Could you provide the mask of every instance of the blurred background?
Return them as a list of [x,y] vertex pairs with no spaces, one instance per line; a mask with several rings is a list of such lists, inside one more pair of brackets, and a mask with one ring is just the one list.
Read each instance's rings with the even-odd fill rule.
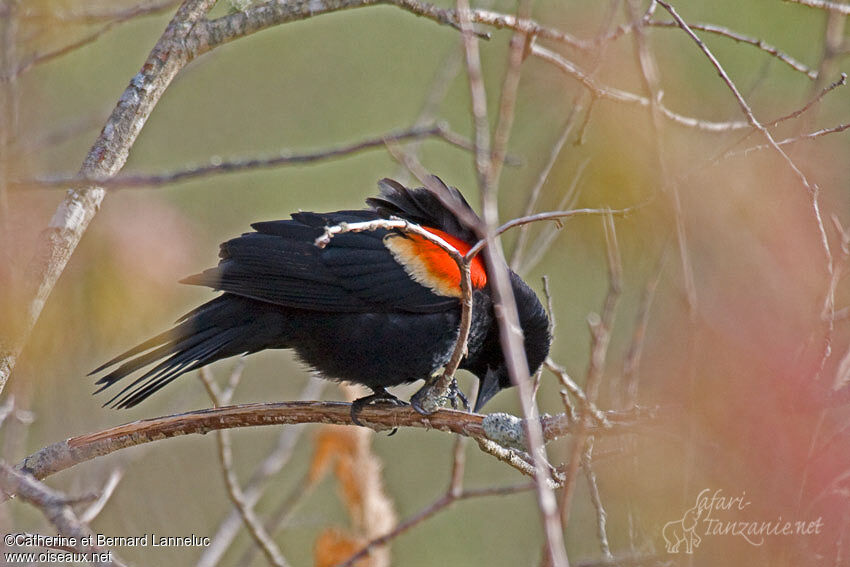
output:
[[[761,48],[717,34],[697,31],[762,122],[815,189],[831,257],[825,251],[809,188],[760,133],[734,125],[747,118],[699,47],[677,27],[645,26],[643,38],[658,75],[657,93],[665,109],[704,122],[695,127],[652,116],[648,106],[587,97],[581,84],[533,53],[523,61],[513,130],[498,195],[502,220],[524,215],[535,183],[554,159],[532,212],[576,207],[637,209],[614,219],[623,276],[597,405],[602,409],[658,408],[664,423],[637,423],[630,433],[597,438],[594,465],[612,554],[644,563],[846,565],[850,533],[849,354],[846,226],[850,225],[850,141],[846,133],[811,134],[850,122],[850,96],[845,85],[818,96],[848,68],[844,15],[776,0],[683,0],[674,5],[686,22],[708,24],[774,46]],[[169,327],[176,318],[214,294],[176,281],[216,264],[219,243],[249,229],[250,222],[286,218],[292,211],[360,208],[383,176],[414,182],[383,147],[341,158],[143,188],[110,191],[55,289],[3,394],[19,409],[0,429],[2,458],[12,464],[49,443],[138,419],[211,406],[201,381],[190,373],[132,411],[107,410],[86,374],[106,360]],[[466,138],[474,138],[458,31],[389,5],[333,13],[272,28],[206,53],[183,70],[160,101],[133,147],[124,173],[159,173],[226,159],[318,151],[410,128],[426,112]],[[25,180],[76,172],[121,93],[163,31],[174,7],[116,23],[134,1],[29,0],[1,21],[22,71],[3,83],[4,108],[17,107],[3,122],[1,284],[11,299],[43,230],[64,194]],[[49,478],[47,483],[72,495],[99,491],[113,470],[123,471],[121,482],[91,528],[107,535],[213,535],[232,507],[224,489],[214,435],[183,437],[120,451]],[[591,342],[587,316],[601,312],[609,286],[603,217],[590,215],[532,226],[518,247],[519,230],[503,236],[508,258],[542,297],[541,276],[548,276],[557,327],[551,356],[581,385],[587,375]],[[538,565],[543,541],[533,492],[461,501],[391,542],[395,565]],[[536,0],[534,20],[593,43],[587,50],[540,38],[537,44],[566,58],[602,85],[648,97],[634,33],[616,32],[650,3]],[[306,426],[287,466],[278,474],[256,508],[266,518],[294,491],[306,492],[274,539],[292,566],[319,564],[317,540],[331,528],[354,529],[334,474],[318,478],[310,491],[302,491],[322,436],[319,426]],[[370,437],[386,497],[402,520],[441,497],[449,480],[454,439],[440,432],[405,430]],[[666,552],[662,528],[681,518],[705,488],[749,502],[744,510],[714,510],[721,522],[820,522],[819,533],[765,536],[760,546],[739,535],[702,533],[693,555]],[[233,403],[297,399],[311,376],[287,351],[249,356]],[[432,138],[414,149],[426,168],[479,204],[472,154]],[[565,539],[574,565],[604,560],[588,483],[579,478]],[[491,124],[495,121],[512,31],[481,27],[492,38],[480,43]],[[244,481],[278,441],[276,427],[232,432],[236,474]],[[469,445],[465,485],[473,488],[522,482],[521,474]],[[202,550],[119,548],[115,552],[132,564],[195,565]],[[17,502],[0,507],[1,531],[48,531],[39,512]],[[544,371],[537,400],[543,412],[563,412],[559,381]],[[240,564],[252,542],[243,529],[220,563]],[[493,399],[486,411],[520,412],[513,390]],[[568,460],[572,441],[563,438],[548,447],[554,465]],[[513,15],[517,3],[498,0],[472,5]],[[59,57],[36,59],[94,35],[96,39]],[[337,385],[328,383],[318,399],[346,399]],[[235,362],[214,364],[214,376],[224,382]],[[657,5],[651,21],[670,22],[670,15]],[[209,17],[226,15],[230,6],[221,1]],[[826,302],[831,283],[835,290],[835,315]],[[396,389],[405,400],[418,387]],[[776,51],[799,62],[795,70]],[[566,143],[553,153],[567,126]]]

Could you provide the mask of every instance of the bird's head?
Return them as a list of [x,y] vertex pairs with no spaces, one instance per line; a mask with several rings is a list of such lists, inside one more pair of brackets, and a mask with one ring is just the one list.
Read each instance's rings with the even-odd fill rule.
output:
[[[551,341],[548,316],[536,295],[516,273],[509,271],[510,278],[524,339],[524,348],[529,371],[533,375],[539,368],[548,355]],[[498,324],[494,320],[485,342],[485,346],[477,365],[471,369],[478,377],[480,381],[479,389],[473,411],[478,412],[489,400],[503,389],[513,386],[501,346]]]

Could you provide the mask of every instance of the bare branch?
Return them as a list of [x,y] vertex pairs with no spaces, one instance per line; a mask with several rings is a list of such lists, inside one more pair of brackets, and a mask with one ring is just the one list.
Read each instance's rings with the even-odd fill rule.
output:
[[[263,552],[268,562],[277,567],[287,567],[288,563],[254,511],[253,507],[247,500],[240,486],[233,467],[233,461],[231,439],[228,430],[218,430],[217,438],[218,455],[229,498],[240,514],[248,532]],[[198,373],[215,407],[219,407],[223,398],[218,386],[214,381],[212,374],[208,367],[202,367]],[[241,376],[241,364],[231,373],[231,385],[235,386]],[[233,391],[232,386],[225,395],[228,400]]]
[[[391,5],[441,24],[460,29],[460,18],[455,10],[440,8],[434,5],[416,0],[314,0],[310,2],[291,2],[283,3],[274,1],[257,4],[245,10],[210,21],[197,30],[197,36],[209,38],[203,41],[208,49],[275,25],[302,18],[301,13],[308,11],[311,16],[340,10],[377,5]],[[552,40],[579,49],[587,50],[595,48],[593,42],[583,41],[565,32],[542,25],[532,20],[517,19],[515,16],[487,10],[470,10],[468,16],[471,23],[479,23],[499,29],[509,29]]]
[[[69,505],[70,501],[66,496],[48,487],[32,477],[29,473],[15,469],[5,463],[0,462],[0,485],[6,498],[10,495],[14,495],[38,508],[57,529],[62,536],[69,539],[69,547],[80,553],[90,555],[97,552],[97,560],[93,562],[98,565],[117,565],[119,562],[112,560],[113,552],[92,546],[83,546],[81,540],[91,535],[91,530],[78,518]],[[111,558],[106,560],[102,559],[103,554]]]
[[[773,148],[799,180],[809,195],[813,215],[825,257],[827,274],[831,279],[834,269],[834,262],[826,230],[821,213],[819,199],[820,189],[818,185],[810,182],[806,175],[777,143],[768,129],[757,120],[752,110],[717,59],[705,44],[693,31],[670,4],[662,0],[657,0],[659,4],[667,10],[681,28],[696,44],[709,60],[731,92],[745,116],[749,124],[763,135],[769,145]],[[819,377],[831,353],[832,334],[834,327],[834,319],[829,317],[817,376]],[[830,313],[834,312],[835,299],[832,287],[827,284],[827,290],[824,297],[823,310]]]
[[600,546],[604,559],[613,561],[614,558],[611,552],[607,532],[607,513],[604,508],[599,491],[597,478],[592,464],[593,448],[593,438],[588,438],[586,449],[582,456],[582,467],[586,477],[591,501],[597,513],[597,536],[600,542]]
[[666,244],[656,266],[654,276],[648,280],[641,297],[636,318],[637,322],[634,329],[631,342],[623,363],[623,370],[621,394],[625,400],[624,407],[630,407],[637,403],[638,377],[638,370],[641,361],[650,314],[656,291],[666,264],[671,245]]
[[[493,136],[493,144],[490,165],[487,172],[488,182],[491,186],[498,186],[501,173],[507,151],[508,142],[514,121],[516,101],[521,71],[521,65],[527,54],[527,50],[533,38],[523,28],[515,31],[511,39],[508,56],[507,67],[500,94],[500,101],[497,124]],[[517,10],[517,21],[526,20],[530,17],[531,9],[531,0],[520,0]]]
[[586,404],[577,425],[577,431],[573,438],[573,445],[570,459],[567,466],[566,479],[562,494],[561,510],[563,525],[567,526],[569,522],[572,502],[576,487],[576,477],[588,437],[583,428],[589,422],[591,404],[595,403],[604,368],[618,301],[622,290],[622,266],[613,217],[609,215],[604,218],[604,223],[609,275],[609,288],[605,299],[601,316],[597,315],[588,317],[591,334],[591,350],[585,386]]
[[[299,426],[282,429],[274,448],[254,470],[243,488],[244,500],[247,505],[254,506],[260,500],[268,480],[284,468],[291,457],[296,444],[304,428]],[[235,507],[220,524],[211,540],[212,544],[203,550],[196,567],[215,567],[235,538],[242,523],[242,516]],[[315,376],[311,376],[298,398],[301,402],[318,398],[327,382]],[[273,533],[276,522],[270,521],[266,528],[267,532]]]
[[[778,59],[794,70],[804,74],[809,78],[813,80],[818,79],[818,72],[804,64],[770,44],[761,39],[756,38],[739,33],[719,25],[703,23],[690,23],[689,26],[694,30],[710,33],[731,39],[737,42],[752,45]],[[666,21],[650,20],[642,24],[649,27],[666,28],[677,28],[678,24],[673,21]]]
[[[220,407],[137,421],[90,434],[75,437],[55,443],[31,455],[18,464],[18,468],[41,479],[81,463],[125,448],[173,437],[191,434],[204,434],[215,430],[257,426],[308,423],[327,423],[351,425],[350,404],[338,402],[301,402],[259,403]],[[488,434],[483,425],[485,415],[441,408],[426,417],[409,407],[385,408],[367,406],[357,416],[362,422],[376,431],[383,431],[403,427],[432,429],[465,435],[477,440],[488,440]],[[606,416],[615,426],[611,428],[588,427],[588,433],[597,435],[609,433],[614,434],[634,425],[636,419],[643,421],[656,419],[656,411],[637,413],[631,412],[611,412]],[[545,440],[552,440],[571,433],[573,426],[564,415],[542,417],[538,420]],[[523,427],[524,420],[517,420],[519,427]]]
[[115,469],[111,473],[100,493],[96,501],[91,504],[79,517],[80,521],[87,524],[93,521],[101,512],[113,494],[123,476],[123,471],[119,469]]
[[582,390],[572,379],[567,372],[565,368],[554,362],[551,358],[547,358],[543,365],[556,376],[567,391],[578,400],[584,409],[584,411],[594,418],[600,427],[606,428],[611,426],[606,417],[603,411],[598,408],[595,403],[590,401]]
[[[630,92],[598,84],[588,75],[571,62],[556,53],[535,43],[532,47],[532,54],[554,65],[568,76],[577,80],[597,98],[647,107],[651,104],[650,99]],[[712,132],[725,132],[749,128],[750,124],[745,121],[713,122],[686,116],[676,113],[659,103],[658,108],[662,115],[674,123],[684,126]]]
[[388,133],[382,136],[369,138],[358,142],[319,151],[297,154],[283,150],[277,155],[224,161],[217,157],[212,158],[209,164],[189,167],[170,172],[157,174],[124,174],[111,177],[91,178],[76,176],[57,176],[17,181],[12,184],[17,186],[47,188],[94,183],[108,189],[121,189],[147,187],[157,187],[217,174],[225,174],[294,165],[301,165],[355,154],[372,149],[380,148],[391,142],[397,142],[435,137],[461,148],[470,149],[471,145],[452,132],[445,123],[437,123]]
[[447,492],[440,498],[407,519],[399,523],[391,532],[370,541],[360,550],[336,567],[351,567],[360,559],[369,555],[373,549],[383,546],[443,510],[460,500],[491,496],[501,496],[514,494],[534,489],[534,483],[527,482],[519,484],[461,491],[456,495]]
[[783,0],[786,2],[795,3],[810,7],[822,9],[844,15],[850,15],[850,5],[826,0]]

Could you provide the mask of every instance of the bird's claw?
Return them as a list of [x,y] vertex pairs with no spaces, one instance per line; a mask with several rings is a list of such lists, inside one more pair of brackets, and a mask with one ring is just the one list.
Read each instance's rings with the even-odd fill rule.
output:
[[[409,405],[385,390],[376,390],[373,394],[354,400],[351,405],[350,416],[354,424],[360,426],[365,426],[357,417],[364,407],[376,404],[389,404],[397,407]],[[395,434],[396,428],[390,434]]]

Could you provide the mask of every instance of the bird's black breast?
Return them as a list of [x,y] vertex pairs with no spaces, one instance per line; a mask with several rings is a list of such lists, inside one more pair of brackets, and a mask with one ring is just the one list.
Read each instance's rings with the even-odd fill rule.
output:
[[426,378],[445,364],[449,358],[456,340],[459,321],[459,310],[451,310],[434,313],[329,313],[321,314],[313,312],[290,310],[288,317],[295,331],[284,346],[293,348],[302,360],[329,378],[355,382],[371,387],[389,387]]

